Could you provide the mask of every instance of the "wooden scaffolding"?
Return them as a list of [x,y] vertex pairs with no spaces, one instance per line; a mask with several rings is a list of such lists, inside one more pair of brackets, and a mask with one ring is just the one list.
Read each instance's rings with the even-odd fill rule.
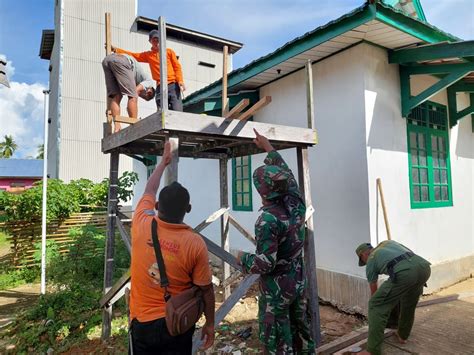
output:
[[[314,127],[311,62],[306,65],[307,78],[308,128],[302,128],[249,121],[245,119],[234,119],[230,117],[246,103],[237,104],[238,109],[227,111],[227,73],[225,64],[223,74],[222,117],[218,117],[168,110],[167,85],[161,85],[161,110],[113,134],[110,127],[114,118],[108,117],[108,122],[104,126],[104,137],[102,141],[102,150],[104,154],[110,154],[110,183],[108,195],[108,209],[104,275],[104,293],[99,305],[103,308],[102,340],[110,337],[113,304],[123,296],[130,282],[129,271],[113,284],[115,236],[117,230],[130,253],[132,248],[131,239],[123,222],[124,216],[117,208],[119,154],[123,154],[138,158],[144,155],[161,155],[166,141],[170,141],[173,158],[165,173],[165,186],[178,179],[178,157],[219,159],[220,195],[220,209],[194,228],[207,244],[209,252],[222,260],[223,270],[222,283],[225,287],[224,302],[216,312],[215,322],[216,327],[232,308],[246,293],[259,277],[258,275],[244,275],[244,280],[230,293],[231,276],[230,268],[242,271],[235,258],[230,254],[229,235],[230,223],[246,238],[255,244],[255,237],[240,224],[229,212],[227,167],[229,159],[262,153],[253,143],[254,129],[268,138],[277,150],[295,148],[297,157],[299,185],[307,205],[306,226],[306,237],[304,247],[304,261],[308,281],[307,296],[312,325],[312,333],[317,345],[320,345],[320,330],[314,235],[308,148],[317,143],[317,136]],[[166,38],[166,26],[164,20],[161,16],[158,22],[160,37],[160,63],[161,83],[167,83]],[[218,219],[221,224],[221,245],[217,245],[201,233],[208,226]],[[106,46],[110,54],[110,14],[106,14]],[[224,63],[226,63],[226,48],[224,48]]]

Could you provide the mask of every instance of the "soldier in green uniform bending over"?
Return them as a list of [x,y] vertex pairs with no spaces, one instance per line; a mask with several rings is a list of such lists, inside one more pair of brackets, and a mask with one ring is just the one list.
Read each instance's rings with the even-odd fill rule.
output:
[[[414,320],[416,306],[431,272],[430,263],[395,241],[388,240],[380,243],[375,249],[368,242],[357,246],[356,253],[359,258],[359,266],[366,266],[366,273],[372,295],[370,300],[368,313],[369,331],[367,350],[359,353],[377,355],[381,354],[381,348],[384,337],[384,331],[393,308],[400,304],[400,313],[398,323],[397,337],[401,343],[405,343],[410,334]],[[378,288],[377,283],[379,274],[389,275],[389,279]]]
[[306,282],[303,266],[303,259],[302,255],[305,235],[304,225],[306,208],[294,177],[291,171],[281,156],[272,146],[266,138],[255,131],[256,135],[255,144],[268,153],[263,165],[256,169],[253,175],[254,184],[262,199],[262,212],[255,225],[256,254],[239,252],[238,260],[245,273],[260,274],[260,290],[258,319],[259,323],[259,337],[263,345],[265,354],[311,354],[315,353],[313,341],[310,334],[310,327],[304,294]]

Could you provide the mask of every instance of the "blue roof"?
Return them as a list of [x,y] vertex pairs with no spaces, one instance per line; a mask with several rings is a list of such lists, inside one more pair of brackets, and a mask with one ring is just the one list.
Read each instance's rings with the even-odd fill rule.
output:
[[42,177],[43,173],[43,160],[35,159],[0,159],[0,177],[31,177],[38,178]]

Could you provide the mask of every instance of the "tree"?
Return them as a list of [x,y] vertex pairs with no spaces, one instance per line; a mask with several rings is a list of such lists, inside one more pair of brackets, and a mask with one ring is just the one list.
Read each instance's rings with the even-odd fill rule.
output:
[[44,159],[44,144],[41,144],[37,146],[38,150],[38,155],[37,153],[36,159]]
[[10,158],[18,147],[16,143],[14,141],[12,136],[10,135],[6,135],[4,136],[5,140],[4,141],[0,143],[0,157],[3,158]]

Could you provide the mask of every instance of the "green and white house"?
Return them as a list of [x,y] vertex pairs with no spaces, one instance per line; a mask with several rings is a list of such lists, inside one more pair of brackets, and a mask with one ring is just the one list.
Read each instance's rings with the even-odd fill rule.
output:
[[[369,292],[363,268],[358,267],[354,249],[361,242],[369,241],[375,244],[387,238],[375,180],[381,177],[393,240],[401,242],[433,263],[428,292],[447,286],[470,276],[474,270],[474,139],[472,115],[474,108],[474,42],[462,40],[428,24],[418,0],[398,1],[368,1],[351,12],[293,40],[273,52],[231,72],[228,76],[228,87],[231,107],[245,97],[254,102],[266,95],[272,96],[272,102],[252,116],[255,121],[303,127],[307,126],[305,64],[311,60],[313,73],[315,126],[318,132],[318,144],[310,150],[312,193],[315,210],[315,224],[319,293],[321,297],[334,303],[365,311]],[[183,158],[178,179],[189,188],[192,196],[193,212],[186,221],[192,226],[219,208],[218,193],[218,162],[201,160],[187,162]],[[234,215],[251,231],[259,211],[260,199],[251,182],[252,170],[262,164],[264,155],[256,155],[229,163],[229,198]],[[213,115],[220,111],[222,83],[217,81],[188,96],[185,101],[185,110]],[[292,151],[282,151],[292,168],[296,170],[296,154]],[[253,248],[238,241],[231,229],[231,248]]]

